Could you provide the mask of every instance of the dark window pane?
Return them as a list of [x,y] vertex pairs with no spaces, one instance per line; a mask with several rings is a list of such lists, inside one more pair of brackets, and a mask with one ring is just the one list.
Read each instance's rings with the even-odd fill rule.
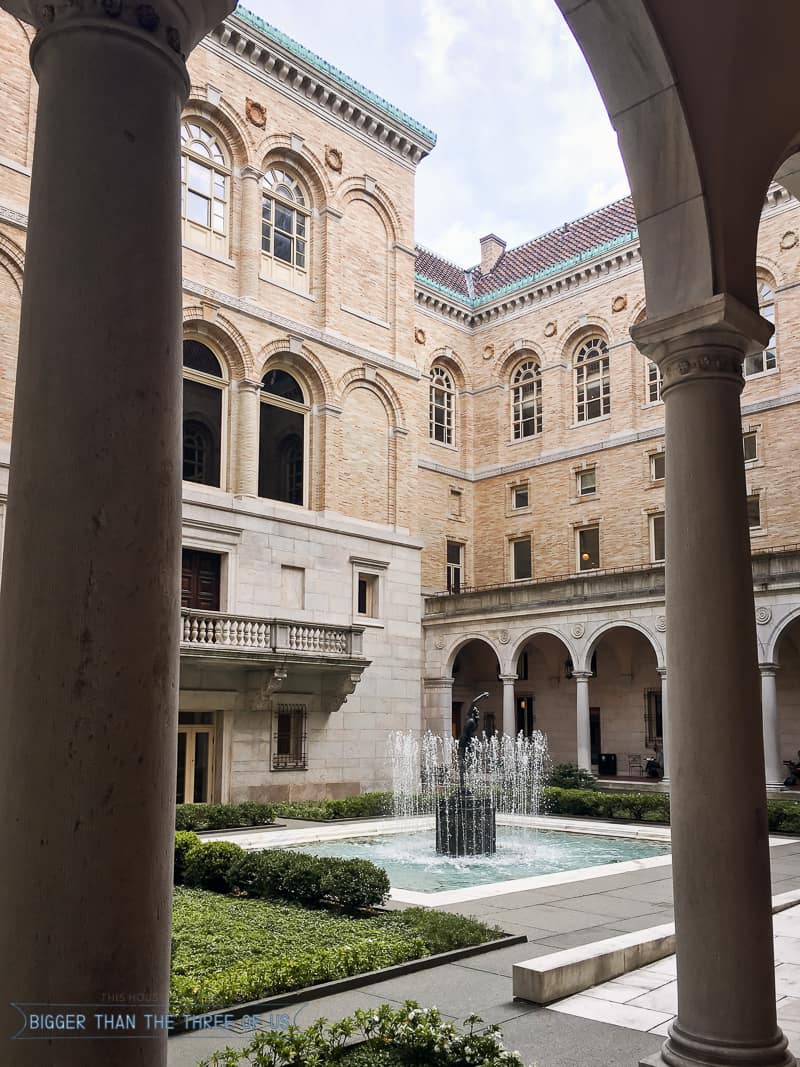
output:
[[184,340],[183,345],[183,365],[188,368],[222,378],[222,374],[219,362],[213,352],[201,342],[193,340]]
[[525,579],[532,577],[531,556],[531,543],[530,538],[513,542],[514,580]]
[[273,253],[275,257],[288,263],[292,263],[292,240],[276,230],[274,236],[274,244]]
[[277,204],[275,206],[275,224],[276,228],[283,231],[288,234],[293,234],[293,212]]

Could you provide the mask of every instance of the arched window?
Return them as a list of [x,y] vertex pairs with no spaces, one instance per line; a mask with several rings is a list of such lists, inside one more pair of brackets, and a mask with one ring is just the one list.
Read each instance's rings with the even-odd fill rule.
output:
[[183,345],[183,480],[219,487],[221,482],[224,408],[223,395],[226,386],[219,360],[206,345],[196,340],[184,340]]
[[645,357],[646,369],[646,403],[655,403],[661,401],[662,375],[660,369],[656,363],[646,358]]
[[602,338],[594,336],[588,339],[578,349],[575,359],[576,389],[576,416],[579,423],[599,418],[610,413],[610,380],[608,346]]
[[542,433],[542,408],[541,373],[539,365],[534,360],[527,360],[518,367],[512,378],[512,413],[513,437],[517,440]]
[[453,380],[447,369],[440,365],[435,365],[431,371],[431,379],[429,397],[429,434],[431,440],[448,445],[454,445],[455,390]]
[[306,483],[307,419],[308,407],[302,387],[288,370],[274,369],[267,372],[262,381],[260,421],[259,468],[259,496],[302,506],[306,498]]
[[275,280],[301,290],[308,290],[310,223],[310,208],[309,199],[300,182],[285,170],[274,168],[262,177],[262,258],[265,272]]
[[188,244],[227,258],[228,254],[230,183],[231,167],[220,143],[210,130],[189,119],[181,126],[181,206],[183,238]]
[[758,284],[759,314],[773,324],[773,334],[768,347],[762,352],[745,357],[743,371],[745,377],[751,377],[777,368],[777,359],[774,328],[775,324],[775,300],[774,291],[768,283],[762,280]]

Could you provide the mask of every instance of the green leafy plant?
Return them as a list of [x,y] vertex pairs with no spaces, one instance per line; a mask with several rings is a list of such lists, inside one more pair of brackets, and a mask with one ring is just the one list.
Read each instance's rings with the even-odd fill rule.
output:
[[185,871],[188,854],[193,848],[197,847],[201,844],[200,839],[195,833],[188,831],[178,831],[175,835],[174,860],[174,881],[175,885],[184,883]]
[[[359,1009],[351,1016],[329,1026],[324,1018],[305,1030],[291,1028],[286,1032],[259,1033],[250,1044],[241,1050],[227,1049],[203,1061],[199,1067],[239,1067],[246,1064],[256,1067],[287,1067],[291,1064],[301,1064],[305,1067],[332,1067],[338,1063],[354,1067],[399,1067],[424,1064],[433,1067],[525,1067],[519,1055],[504,1048],[499,1025],[484,1027],[479,1016],[471,1015],[464,1022],[464,1028],[443,1019],[436,1008],[423,1008],[413,1001],[407,1001],[399,1009],[385,1004],[375,1009]],[[358,1039],[365,1043],[360,1047],[348,1048],[347,1042]]]
[[242,827],[268,825],[275,821],[275,810],[273,805],[250,802],[243,802],[236,804],[188,804],[178,805],[176,809],[176,830],[201,831],[219,830]]
[[189,851],[185,861],[184,878],[187,885],[224,893],[228,887],[228,872],[235,861],[243,854],[243,850],[237,844],[221,841],[201,843]]
[[383,902],[389,893],[390,885],[386,871],[366,860],[315,857],[299,852],[271,849],[249,852],[237,857],[227,876],[227,888],[234,892],[266,898],[284,898],[310,904],[330,904],[349,910],[369,908]]
[[554,765],[550,773],[548,784],[554,787],[569,789],[591,789],[596,783],[596,778],[588,771],[579,767],[574,763],[565,762]]
[[391,815],[393,794],[389,792],[373,792],[336,800],[303,801],[295,802],[282,802],[275,805],[275,812],[279,817],[305,819],[319,821],[329,821],[339,819],[349,819],[368,818]]

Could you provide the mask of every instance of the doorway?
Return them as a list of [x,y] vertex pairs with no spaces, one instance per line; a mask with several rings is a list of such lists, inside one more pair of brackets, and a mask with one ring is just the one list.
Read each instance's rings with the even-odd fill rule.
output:
[[177,770],[176,781],[176,804],[209,803],[212,797],[214,757],[216,734],[213,712],[191,713],[180,712],[179,717]]
[[515,732],[517,736],[521,730],[525,737],[531,737],[535,727],[535,704],[533,694],[526,694],[521,696],[516,696],[516,727]]
[[602,749],[600,707],[590,707],[589,711],[590,717],[590,743],[591,763],[598,766]]

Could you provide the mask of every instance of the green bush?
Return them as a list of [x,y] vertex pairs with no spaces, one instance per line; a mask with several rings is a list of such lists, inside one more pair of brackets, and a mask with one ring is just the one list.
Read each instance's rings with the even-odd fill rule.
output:
[[[444,1019],[436,1008],[421,1008],[416,1002],[406,1001],[399,1009],[384,1003],[377,1008],[359,1009],[351,1016],[330,1026],[324,1018],[303,1031],[291,1027],[286,1033],[278,1032],[259,1033],[246,1048],[214,1053],[209,1059],[201,1061],[200,1067],[239,1067],[246,1064],[256,1067],[280,1067],[300,1063],[328,1067],[340,1064],[362,1067],[400,1067],[425,1064],[431,1067],[464,1067],[469,1064],[479,1064],[483,1067],[524,1067],[518,1054],[505,1050],[499,1025],[483,1027],[481,1018],[473,1014],[464,1021],[464,1029]],[[354,1037],[366,1043],[355,1048],[345,1047]]]
[[273,824],[275,817],[274,805],[249,802],[243,802],[238,804],[188,804],[178,805],[176,809],[176,831],[207,831]]
[[244,851],[240,846],[229,842],[220,841],[204,842],[190,850],[186,859],[184,875],[184,879],[187,885],[217,892],[225,892],[228,887],[228,875],[231,867]]
[[336,800],[303,801],[295,802],[281,802],[274,806],[277,815],[284,818],[295,818],[316,821],[329,821],[339,819],[354,819],[392,815],[392,792],[373,792]]
[[495,940],[503,936],[503,931],[498,927],[488,925],[475,918],[421,907],[404,909],[397,913],[400,920],[422,938],[430,954],[446,952]]
[[299,852],[272,849],[245,853],[238,857],[227,874],[227,887],[232,891],[266,899],[281,898],[313,905],[330,904],[349,910],[359,910],[383,903],[390,890],[389,879],[384,870],[365,860],[316,857]]
[[596,783],[596,778],[587,770],[580,768],[576,763],[557,763],[550,772],[548,784],[554,787],[569,789],[591,789]]
[[638,821],[669,824],[669,794],[657,793],[648,794],[629,792],[612,793],[585,789],[563,789],[549,785],[543,791],[543,806],[546,814]]
[[200,845],[200,839],[195,833],[188,831],[178,831],[175,835],[174,860],[174,884],[182,884],[184,880],[187,857],[190,850]]
[[768,803],[768,822],[770,833],[800,834],[800,804],[793,801],[771,800]]

